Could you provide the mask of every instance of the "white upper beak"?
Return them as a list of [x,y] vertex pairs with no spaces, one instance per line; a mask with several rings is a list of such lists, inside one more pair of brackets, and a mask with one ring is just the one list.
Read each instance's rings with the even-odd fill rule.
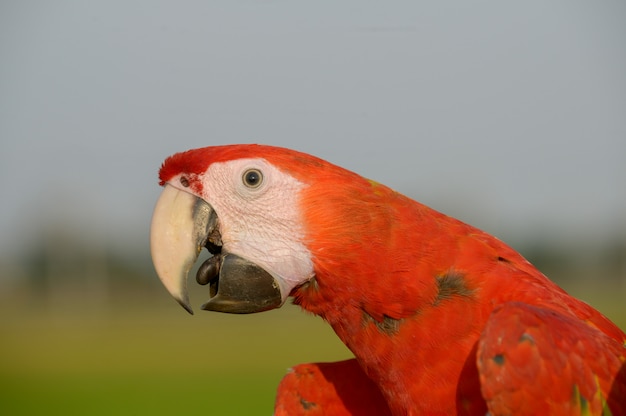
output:
[[198,218],[203,216],[194,215],[198,202],[204,203],[210,209],[206,203],[192,194],[180,190],[170,185],[166,185],[155,206],[151,226],[151,254],[156,271],[163,284],[169,292],[188,312],[193,313],[189,301],[187,286],[187,275],[196,260],[206,241],[207,233],[207,224],[198,224]]

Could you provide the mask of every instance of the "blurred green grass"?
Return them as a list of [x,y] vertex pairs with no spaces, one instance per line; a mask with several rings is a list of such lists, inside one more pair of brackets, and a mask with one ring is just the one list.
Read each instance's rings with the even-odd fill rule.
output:
[[136,293],[132,300],[129,296],[118,297],[101,308],[90,306],[83,297],[69,295],[45,306],[23,296],[4,299],[0,308],[3,317],[0,323],[0,408],[3,414],[20,415],[44,414],[85,415],[162,415],[183,412],[187,415],[272,415],[276,386],[289,367],[301,362],[339,360],[350,356],[349,352],[338,340],[330,328],[320,319],[304,313],[290,305],[278,310],[255,315],[235,316],[200,311],[192,318],[163,293]]
[[[352,356],[326,323],[292,305],[271,312],[241,316],[197,311],[193,318],[181,309],[156,282],[150,280],[140,285],[109,288],[107,295],[100,299],[84,292],[64,289],[56,296],[37,294],[27,291],[11,291],[0,297],[0,408],[2,414],[21,415],[43,414],[54,415],[164,415],[182,411],[187,415],[272,415],[276,386],[289,367],[302,362],[335,361]],[[622,327],[626,328],[626,312],[623,305],[623,290],[578,281],[565,288],[571,293],[589,302]],[[191,293],[196,306],[203,298],[202,287]]]

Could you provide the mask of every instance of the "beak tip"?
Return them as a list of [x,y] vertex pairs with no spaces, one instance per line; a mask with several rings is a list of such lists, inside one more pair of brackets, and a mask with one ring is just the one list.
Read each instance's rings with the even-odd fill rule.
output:
[[183,298],[176,297],[177,302],[191,315],[194,315],[194,313],[189,301],[188,296],[186,296]]

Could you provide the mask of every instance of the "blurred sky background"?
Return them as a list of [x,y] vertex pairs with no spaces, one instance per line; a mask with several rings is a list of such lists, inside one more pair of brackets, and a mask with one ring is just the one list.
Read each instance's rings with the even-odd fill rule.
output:
[[0,256],[5,260],[32,247],[51,224],[128,255],[148,252],[148,229],[153,205],[159,193],[157,170],[167,155],[190,148],[229,143],[256,142],[290,147],[316,155],[388,185],[416,199],[510,241],[539,238],[567,243],[623,238],[626,229],[626,1],[427,2],[329,1],[5,1],[0,2],[0,185],[3,196],[0,205]]

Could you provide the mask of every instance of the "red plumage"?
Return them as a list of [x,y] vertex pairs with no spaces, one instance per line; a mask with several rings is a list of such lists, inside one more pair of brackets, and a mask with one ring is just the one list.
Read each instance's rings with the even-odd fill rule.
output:
[[[182,171],[200,175],[209,165],[240,158],[262,158],[306,185],[298,200],[305,233],[303,242],[311,252],[316,277],[291,291],[297,305],[325,319],[355,355],[357,361],[296,367],[282,382],[277,399],[276,414],[332,414],[315,412],[327,405],[341,414],[384,414],[384,410],[396,415],[423,414],[552,414],[600,414],[609,407],[613,415],[626,415],[625,333],[586,303],[569,296],[509,246],[480,230],[431,209],[380,184],[306,154],[273,147],[250,145],[240,145],[201,149],[175,155],[165,162],[160,177],[162,182]],[[371,405],[357,407],[351,405],[361,393],[371,398]]]

